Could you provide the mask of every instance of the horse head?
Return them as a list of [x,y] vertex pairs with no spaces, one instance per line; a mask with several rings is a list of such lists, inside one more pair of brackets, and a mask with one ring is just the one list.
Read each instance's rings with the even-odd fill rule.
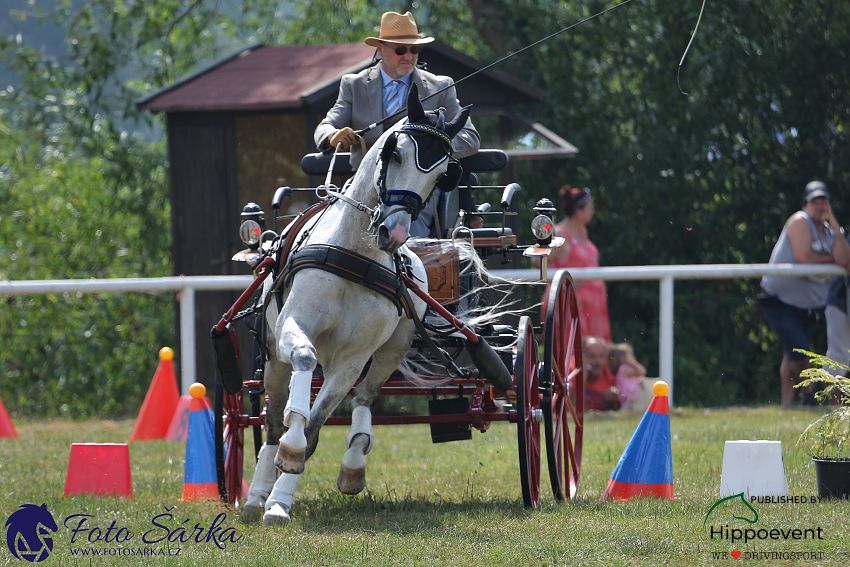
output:
[[433,192],[435,185],[447,192],[456,187],[462,171],[458,162],[451,157],[452,152],[451,141],[463,127],[469,115],[470,107],[465,107],[447,123],[443,109],[425,112],[418,96],[416,84],[412,82],[408,98],[408,120],[385,134],[375,175],[375,181],[380,197],[379,214],[373,224],[379,249],[392,253],[408,239],[411,222],[416,219]]

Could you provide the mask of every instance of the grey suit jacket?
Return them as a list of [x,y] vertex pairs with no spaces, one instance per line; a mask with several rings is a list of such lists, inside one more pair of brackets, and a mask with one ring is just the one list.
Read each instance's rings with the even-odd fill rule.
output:
[[[327,138],[341,127],[349,126],[357,132],[386,117],[382,100],[382,81],[379,63],[358,73],[344,75],[341,81],[338,99],[325,118],[317,127],[314,133],[314,140],[319,150],[327,148]],[[453,140],[454,157],[460,158],[475,154],[480,146],[480,137],[469,118],[464,127]],[[417,85],[421,100],[454,83],[450,77],[434,75],[426,71],[415,69],[411,78]],[[433,110],[440,107],[445,108],[447,121],[452,118],[461,110],[454,86],[422,103],[425,110]],[[367,152],[391,123],[374,128],[363,136]],[[362,160],[363,154],[359,144],[355,144],[351,149],[350,161],[353,168],[357,168]],[[406,117],[406,104],[404,112],[399,119]]]

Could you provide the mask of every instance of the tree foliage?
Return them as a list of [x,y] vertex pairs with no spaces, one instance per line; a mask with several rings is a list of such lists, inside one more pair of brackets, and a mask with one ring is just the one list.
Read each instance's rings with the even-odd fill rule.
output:
[[[709,4],[679,79],[688,96],[681,94],[677,81],[678,64],[696,22],[699,5],[639,0],[562,35],[514,62],[512,72],[548,91],[548,102],[534,114],[577,146],[581,154],[569,163],[532,164],[521,171],[529,202],[546,192],[550,197],[563,182],[594,189],[598,219],[589,229],[606,265],[764,263],[786,218],[799,208],[803,186],[811,179],[825,180],[836,197],[838,218],[847,210],[841,198],[848,183],[847,121],[850,116],[850,76],[839,63],[848,50],[848,6],[822,1]],[[756,303],[757,280],[678,282],[676,283],[675,376],[678,403],[719,404],[764,402],[776,399],[780,346],[762,318]],[[658,302],[656,284],[609,283],[609,303],[615,339],[631,341],[652,372],[656,364]],[[605,7],[602,3],[573,4],[539,3],[537,11],[557,15],[550,19],[528,17],[532,6],[508,1],[486,5],[502,12],[481,20],[489,25],[499,22],[523,42],[552,33]],[[505,50],[494,44],[492,58]]]
[[[802,187],[813,178],[829,184],[840,220],[848,210],[841,197],[848,186],[847,122],[850,117],[850,75],[843,64],[850,49],[850,5],[822,0],[708,3],[697,36],[680,71],[679,63],[697,20],[700,4],[633,0],[629,4],[579,26],[503,63],[501,69],[547,91],[546,104],[522,110],[574,143],[581,151],[574,160],[524,163],[518,167],[524,210],[565,183],[593,189],[598,217],[589,229],[606,265],[764,263],[786,218],[798,208]],[[246,0],[236,8],[201,0],[167,0],[151,3],[120,0],[62,1],[43,11],[35,3],[28,17],[49,18],[64,25],[69,58],[50,57],[10,38],[0,38],[0,57],[22,75],[20,86],[0,96],[0,277],[15,279],[169,274],[170,270],[166,160],[157,119],[135,112],[133,101],[249,43],[314,44],[360,40],[376,32],[381,12],[413,10],[420,29],[483,61],[491,62],[613,5],[597,1],[565,3],[548,0],[462,0],[391,3],[381,0],[315,0],[303,3],[268,0]],[[148,383],[159,345],[171,337],[172,314],[166,297],[9,298],[3,311],[4,341],[15,346],[0,352],[0,397],[17,411],[27,411],[40,389],[120,399],[119,391],[136,395]],[[720,405],[776,401],[779,345],[757,308],[757,280],[677,282],[676,286],[675,375],[677,403]],[[615,340],[629,340],[651,372],[657,371],[658,287],[654,282],[609,283],[609,303]],[[130,409],[129,402],[93,407],[92,412]],[[92,326],[111,329],[112,337],[99,339]],[[46,401],[37,410],[52,414],[60,406]],[[823,330],[812,348],[823,350]],[[137,377],[118,384],[133,369]],[[147,132],[148,140],[129,133]]]
[[[194,70],[199,63],[217,55],[228,43],[215,34],[235,26],[210,3],[170,1],[151,3],[92,0],[83,3],[53,2],[49,11],[31,3],[32,13],[13,12],[10,16],[49,19],[66,31],[67,57],[41,52],[14,37],[0,39],[2,60],[20,75],[19,86],[0,93],[0,279],[38,279],[171,276],[171,235],[165,145],[161,140],[149,141],[134,133],[135,128],[155,126],[149,116],[136,114],[133,100]],[[12,413],[111,415],[136,412],[153,375],[160,347],[175,344],[172,295],[64,295],[6,297],[1,312],[0,395]]]

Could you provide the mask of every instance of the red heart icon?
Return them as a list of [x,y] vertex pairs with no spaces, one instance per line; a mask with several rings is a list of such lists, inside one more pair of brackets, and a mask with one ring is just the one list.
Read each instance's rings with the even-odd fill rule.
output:
[[736,559],[738,559],[741,555],[742,552],[740,551],[732,551],[734,552],[730,552],[731,556]]

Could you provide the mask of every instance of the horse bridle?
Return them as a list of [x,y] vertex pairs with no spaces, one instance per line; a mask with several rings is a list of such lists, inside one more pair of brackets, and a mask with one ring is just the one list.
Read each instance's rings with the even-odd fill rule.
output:
[[[411,222],[415,221],[433,194],[433,190],[424,201],[418,193],[403,189],[387,189],[386,181],[389,164],[397,152],[398,132],[394,132],[387,137],[379,155],[378,161],[380,165],[374,183],[378,196],[378,204],[373,208],[344,194],[346,188],[353,178],[348,180],[341,191],[336,191],[326,184],[323,188],[327,193],[319,198],[331,198],[338,199],[353,206],[359,210],[370,214],[370,231],[380,224],[384,218],[382,211],[388,207],[399,206],[405,209],[411,215]],[[399,132],[410,135],[416,148],[415,156],[417,168],[427,173],[446,159],[450,159],[447,170],[434,186],[447,193],[457,188],[463,171],[459,161],[452,156],[453,150],[450,137],[443,130],[427,125],[407,122],[401,126]],[[436,137],[442,144],[446,155],[429,166],[421,164],[419,160],[419,146],[415,134],[424,134]],[[438,124],[444,124],[443,109],[438,109],[439,116]]]
[[[453,150],[449,136],[440,129],[429,125],[407,122],[396,132],[387,137],[379,155],[380,166],[378,175],[375,181],[379,199],[379,204],[373,213],[372,226],[381,222],[380,210],[399,205],[411,215],[411,221],[415,221],[433,194],[433,190],[425,200],[417,193],[403,189],[388,189],[386,185],[387,174],[390,161],[397,153],[398,134],[402,133],[410,136],[416,148],[415,155],[417,169],[425,173],[430,172],[447,158],[450,162],[447,171],[435,186],[446,192],[450,191],[456,188],[462,174],[462,168],[459,162],[452,156]],[[445,152],[444,157],[429,165],[421,163],[419,158],[420,154],[416,134],[424,134],[438,138],[442,145]],[[438,124],[444,124],[442,109],[438,109],[439,115]]]

